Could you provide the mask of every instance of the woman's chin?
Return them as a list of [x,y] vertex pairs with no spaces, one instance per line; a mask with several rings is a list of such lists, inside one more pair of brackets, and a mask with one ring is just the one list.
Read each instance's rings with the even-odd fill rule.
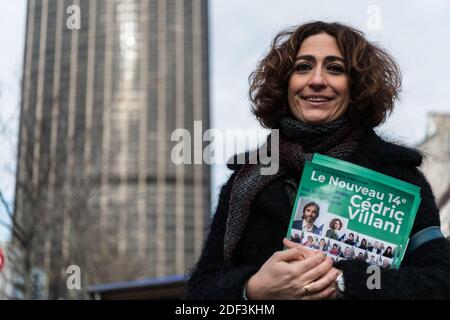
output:
[[330,122],[328,115],[322,115],[318,114],[320,115],[306,115],[302,121],[309,124],[316,125],[325,123]]
[[332,121],[333,116],[328,112],[325,112],[325,110],[304,110],[307,112],[299,112],[298,108],[293,112],[292,113],[296,119],[300,121],[305,123],[314,125],[326,123]]

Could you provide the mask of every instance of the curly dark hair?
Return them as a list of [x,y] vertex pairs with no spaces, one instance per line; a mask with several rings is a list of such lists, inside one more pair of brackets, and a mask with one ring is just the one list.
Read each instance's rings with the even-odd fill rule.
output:
[[331,220],[329,224],[329,227],[332,229],[336,229],[334,228],[335,222],[339,222],[339,227],[338,231],[339,230],[342,228],[343,224],[341,220],[337,218],[335,218]]
[[278,33],[272,42],[269,52],[262,59],[255,70],[250,74],[249,79],[250,86],[249,93],[253,113],[264,128],[279,128],[278,119],[283,116],[290,115],[287,93],[289,79],[295,67],[294,62],[299,49],[302,43],[307,37],[323,33],[334,37],[341,52],[347,62],[346,72],[349,79],[350,97],[350,103],[346,115],[352,124],[368,127],[375,127],[385,121],[387,115],[391,113],[401,88],[402,79],[400,70],[394,58],[380,47],[368,41],[362,32],[351,27],[336,22],[330,23],[319,21],[314,21]]
[[[316,214],[315,219],[317,219],[319,217],[320,213],[320,207],[317,203],[313,202],[310,202],[306,204],[303,208],[303,213],[305,213],[305,210],[310,207],[314,206],[317,210],[316,209]],[[302,214],[302,218],[303,220],[303,216]]]

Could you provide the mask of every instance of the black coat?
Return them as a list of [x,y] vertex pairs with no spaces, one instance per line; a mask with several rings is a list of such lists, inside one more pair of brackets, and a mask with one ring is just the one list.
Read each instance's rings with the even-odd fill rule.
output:
[[[244,285],[247,279],[256,272],[274,252],[283,249],[282,239],[286,236],[292,209],[287,196],[283,177],[276,179],[258,194],[252,207],[246,230],[234,253],[233,267],[226,267],[224,261],[224,237],[231,187],[236,171],[221,190],[217,208],[201,256],[188,282],[186,299],[241,299]],[[389,299],[393,298],[408,299],[450,298],[450,245],[446,239],[442,238],[425,243],[410,254],[406,254],[399,270],[381,270],[381,289],[369,290],[366,284],[369,276],[367,272],[368,263],[358,261],[342,261],[336,266],[344,271],[345,287],[345,298],[358,298],[363,299],[378,298]],[[411,235],[426,227],[440,225],[439,212],[430,187],[423,175],[417,168],[422,163],[422,156],[417,151],[392,143],[387,142],[378,137],[373,131],[369,131],[363,138],[360,144],[348,161],[411,183],[421,187],[422,200],[411,233]],[[237,171],[239,165],[229,166]]]

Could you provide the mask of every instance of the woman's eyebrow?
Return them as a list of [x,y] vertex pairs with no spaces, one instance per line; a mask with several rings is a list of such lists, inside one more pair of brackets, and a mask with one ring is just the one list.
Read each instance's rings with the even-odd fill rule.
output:
[[295,61],[300,60],[306,60],[311,62],[315,62],[316,60],[314,56],[310,55],[300,55],[296,57]]
[[343,58],[336,56],[329,56],[325,57],[324,61],[327,62],[335,61],[336,60],[340,61],[345,64],[346,62],[347,61]]
[[[296,57],[295,61],[302,60],[306,60],[312,62],[316,62],[316,58],[312,55],[300,55]],[[346,63],[346,60],[340,57],[331,55],[332,56],[327,56],[324,58],[324,62],[329,62],[333,61],[338,60],[344,63]]]

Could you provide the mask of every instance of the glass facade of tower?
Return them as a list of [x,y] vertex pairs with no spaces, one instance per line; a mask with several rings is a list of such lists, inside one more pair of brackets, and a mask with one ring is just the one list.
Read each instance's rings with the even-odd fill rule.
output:
[[176,0],[29,0],[25,51],[16,201],[16,218],[30,230],[36,230],[31,241],[33,249],[30,264],[39,266],[48,273],[50,298],[64,296],[64,269],[73,264],[86,268],[88,284],[185,273],[199,256],[208,223],[210,203],[210,168],[204,164],[177,166],[171,160],[172,147],[171,134],[177,128],[185,128],[193,133],[194,121],[202,121],[204,129],[209,127],[208,44],[208,9],[206,0],[181,1]]

